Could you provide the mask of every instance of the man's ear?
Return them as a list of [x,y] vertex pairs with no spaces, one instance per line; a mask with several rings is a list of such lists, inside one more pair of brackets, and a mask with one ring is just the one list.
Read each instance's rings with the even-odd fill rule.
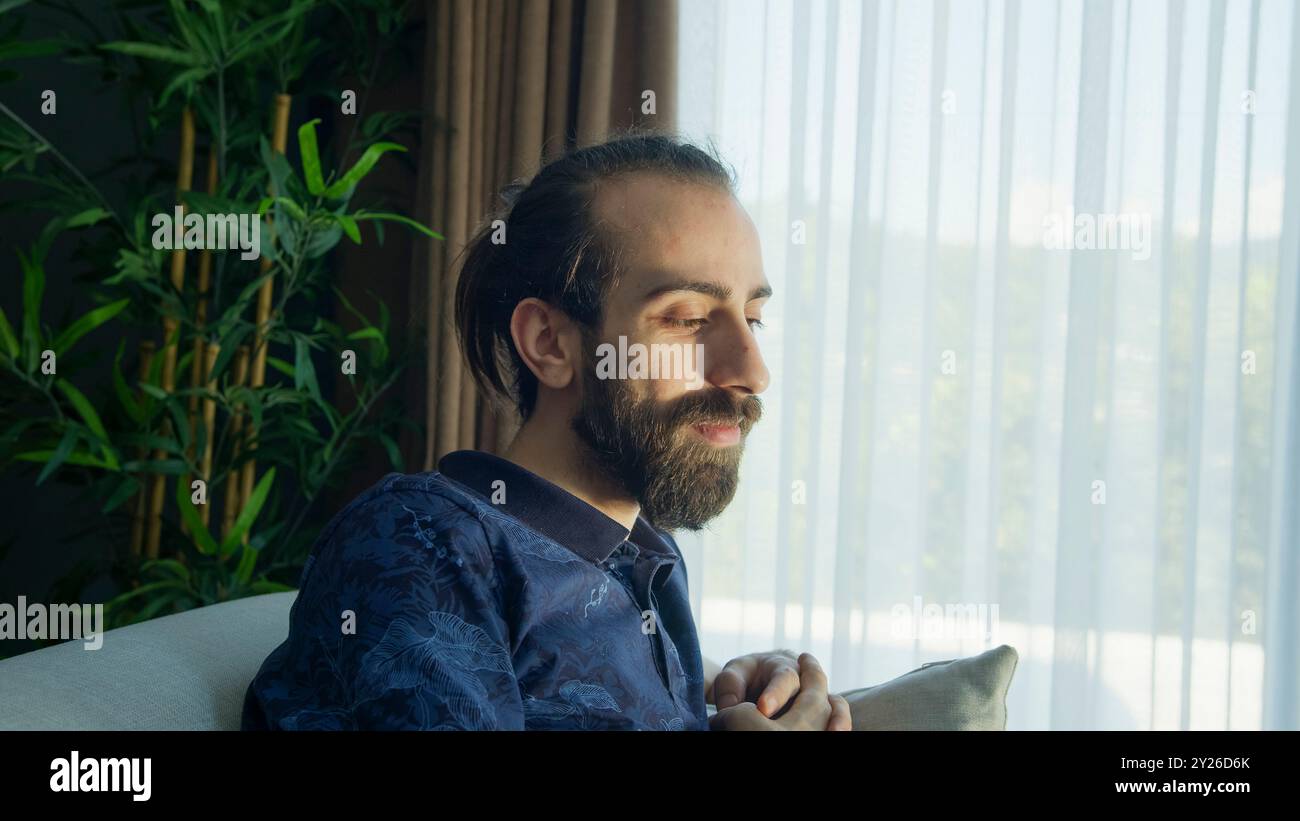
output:
[[562,390],[575,379],[581,359],[581,335],[576,325],[563,311],[537,298],[530,297],[520,301],[515,307],[511,317],[510,330],[514,344],[525,366],[533,373],[540,385],[556,390]]

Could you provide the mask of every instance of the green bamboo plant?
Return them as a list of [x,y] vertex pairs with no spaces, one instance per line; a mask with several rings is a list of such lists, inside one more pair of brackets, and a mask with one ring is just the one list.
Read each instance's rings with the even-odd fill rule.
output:
[[[357,112],[357,126],[337,145],[342,164],[328,172],[314,118],[296,127],[297,167],[267,142],[265,112],[274,93],[338,104],[340,80],[330,73],[340,53],[366,52],[351,62],[370,84],[385,80],[380,57],[412,39],[402,2],[336,3],[295,0],[265,14],[265,3],[168,2],[122,5],[112,17],[123,38],[107,39],[99,22],[62,3],[37,4],[81,22],[81,35],[18,49],[21,26],[0,27],[0,73],[8,70],[4,60],[56,54],[97,67],[102,78],[128,87],[127,104],[147,109],[126,203],[118,206],[33,125],[0,102],[0,187],[15,182],[44,192],[33,201],[54,215],[34,241],[12,249],[21,268],[22,314],[16,325],[0,314],[0,399],[0,471],[30,471],[33,492],[53,481],[78,487],[88,512],[85,532],[109,533],[111,554],[76,568],[51,593],[54,600],[75,600],[88,579],[107,572],[122,591],[107,604],[109,626],[257,593],[291,589],[319,524],[315,502],[354,463],[363,447],[383,446],[397,471],[403,469],[396,438],[409,418],[387,393],[421,353],[392,338],[389,308],[378,299],[367,316],[332,283],[331,253],[343,239],[360,245],[365,225],[399,224],[436,239],[442,236],[403,214],[354,201],[358,186],[385,156],[401,157],[404,147],[384,138],[412,125],[411,112]],[[152,216],[171,211],[179,196],[189,214],[255,214],[268,218],[260,247],[270,266],[242,260],[237,251],[213,251],[211,287],[201,295],[190,276],[178,291],[166,274],[169,252],[153,246]],[[176,192],[162,137],[189,108],[217,165],[214,189]],[[71,321],[53,322],[44,284],[54,243],[72,242],[95,307]],[[157,475],[172,487],[158,556],[138,555],[124,547],[134,505]],[[254,457],[262,474],[223,534],[193,501],[192,479],[204,476],[203,453],[211,452],[206,502],[214,512],[219,491]],[[322,389],[321,362],[337,368],[344,350],[356,356],[355,373],[345,371],[355,407],[343,413]],[[235,377],[237,351],[264,343],[269,374],[260,386]],[[185,380],[203,344],[217,352],[200,385]],[[274,284],[275,305],[259,328],[253,303],[268,280]],[[176,323],[171,338],[132,348],[127,339],[155,337],[166,316]],[[357,323],[350,331],[327,318],[331,296]],[[164,385],[162,353],[174,348],[176,385]],[[86,343],[91,335],[117,338],[111,347]],[[213,405],[211,429],[194,404]],[[251,428],[257,450],[246,447]]]

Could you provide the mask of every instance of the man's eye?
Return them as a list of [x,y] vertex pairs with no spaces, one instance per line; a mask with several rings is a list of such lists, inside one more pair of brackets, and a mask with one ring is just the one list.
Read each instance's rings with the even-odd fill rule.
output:
[[670,325],[674,327],[687,328],[697,328],[707,323],[708,319],[704,318],[680,319],[672,318],[666,318],[665,321]]
[[747,320],[751,329],[756,329],[765,327],[761,319],[755,318],[748,318]]

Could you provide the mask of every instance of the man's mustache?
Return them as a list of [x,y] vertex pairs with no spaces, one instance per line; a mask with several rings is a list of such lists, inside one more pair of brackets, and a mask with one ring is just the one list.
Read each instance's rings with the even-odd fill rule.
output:
[[690,391],[674,402],[665,415],[668,425],[673,428],[683,424],[696,425],[738,425],[742,435],[746,434],[761,417],[762,405],[757,396],[738,397],[723,389]]

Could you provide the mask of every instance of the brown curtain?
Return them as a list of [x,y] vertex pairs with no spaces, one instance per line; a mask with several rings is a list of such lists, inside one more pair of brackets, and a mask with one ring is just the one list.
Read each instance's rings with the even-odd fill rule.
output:
[[[402,444],[409,463],[431,471],[444,453],[466,447],[500,453],[518,428],[514,412],[483,400],[463,363],[451,317],[459,256],[468,238],[494,206],[493,194],[512,180],[531,178],[542,162],[574,147],[598,142],[611,132],[633,126],[668,131],[675,129],[677,0],[427,0],[423,87],[424,124],[418,165],[417,215],[445,236],[446,242],[420,240],[413,250],[409,310],[425,312],[428,359],[423,384],[407,388],[410,407],[423,408],[427,434],[421,443],[410,437]],[[643,113],[644,91],[654,91],[654,113]]]

